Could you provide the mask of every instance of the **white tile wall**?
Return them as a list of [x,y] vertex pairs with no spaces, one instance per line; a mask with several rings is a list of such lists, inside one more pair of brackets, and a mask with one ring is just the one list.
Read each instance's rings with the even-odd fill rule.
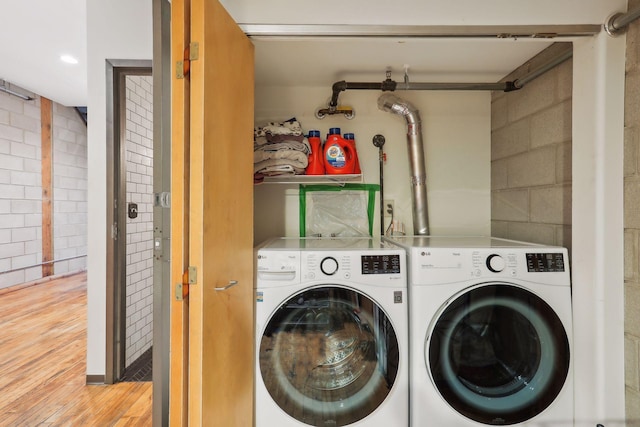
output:
[[126,332],[125,363],[127,367],[152,345],[153,255],[153,163],[152,80],[151,76],[127,76],[126,81],[126,169],[127,203],[132,202],[138,204],[138,216],[135,220],[127,218],[127,255],[126,267],[127,271],[126,288]]

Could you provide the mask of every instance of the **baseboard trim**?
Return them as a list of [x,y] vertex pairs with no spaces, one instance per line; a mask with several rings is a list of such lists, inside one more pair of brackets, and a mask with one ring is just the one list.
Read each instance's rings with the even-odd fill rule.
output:
[[86,375],[86,384],[89,385],[101,385],[105,384],[105,375]]

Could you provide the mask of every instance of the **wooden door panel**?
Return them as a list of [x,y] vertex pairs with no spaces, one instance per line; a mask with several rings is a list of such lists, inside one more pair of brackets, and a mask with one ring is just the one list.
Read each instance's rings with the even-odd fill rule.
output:
[[[199,425],[248,426],[253,424],[253,176],[253,133],[254,85],[253,45],[216,0],[191,0],[191,43],[197,43],[198,58],[191,62],[190,166],[189,251],[190,264],[198,270],[197,284],[190,287],[189,338],[189,419],[191,425]],[[238,284],[222,291],[215,288],[224,288],[232,281]]]
[[[188,256],[189,229],[187,216],[189,203],[189,170],[188,166],[189,152],[189,78],[179,78],[174,72],[172,79],[171,94],[172,98],[171,131],[171,247],[170,251],[171,267],[171,283],[175,285],[183,282],[183,273],[187,270],[189,261]],[[173,427],[186,427],[188,423],[188,374],[189,314],[188,297],[185,288],[182,301],[171,294],[170,313],[169,410],[169,425]],[[185,49],[189,43],[190,4],[188,0],[173,0],[171,7],[171,63],[176,64],[183,59]]]

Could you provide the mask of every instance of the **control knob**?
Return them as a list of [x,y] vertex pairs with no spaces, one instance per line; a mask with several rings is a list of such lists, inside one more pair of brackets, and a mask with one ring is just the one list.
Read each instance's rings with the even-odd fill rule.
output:
[[331,275],[335,274],[338,270],[338,263],[336,259],[332,257],[327,257],[322,260],[320,264],[320,268],[323,273],[327,275]]
[[503,271],[506,266],[506,263],[503,257],[497,254],[496,254],[492,254],[487,257],[486,262],[487,268],[492,272],[497,273]]

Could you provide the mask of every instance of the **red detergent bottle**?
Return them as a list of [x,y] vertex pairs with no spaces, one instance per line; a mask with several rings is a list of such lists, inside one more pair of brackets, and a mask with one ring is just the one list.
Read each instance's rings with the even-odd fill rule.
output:
[[353,174],[355,169],[354,153],[351,144],[344,139],[340,133],[340,128],[331,128],[324,146],[324,155],[323,157],[326,174]]
[[320,130],[310,130],[307,138],[311,147],[311,152],[308,157],[308,165],[306,169],[306,175],[321,175],[325,174],[325,169],[323,160],[323,156],[322,143],[320,137]]
[[361,174],[361,170],[358,158],[354,133],[344,133],[344,138],[351,146],[355,161],[354,168],[354,173],[357,174]]

